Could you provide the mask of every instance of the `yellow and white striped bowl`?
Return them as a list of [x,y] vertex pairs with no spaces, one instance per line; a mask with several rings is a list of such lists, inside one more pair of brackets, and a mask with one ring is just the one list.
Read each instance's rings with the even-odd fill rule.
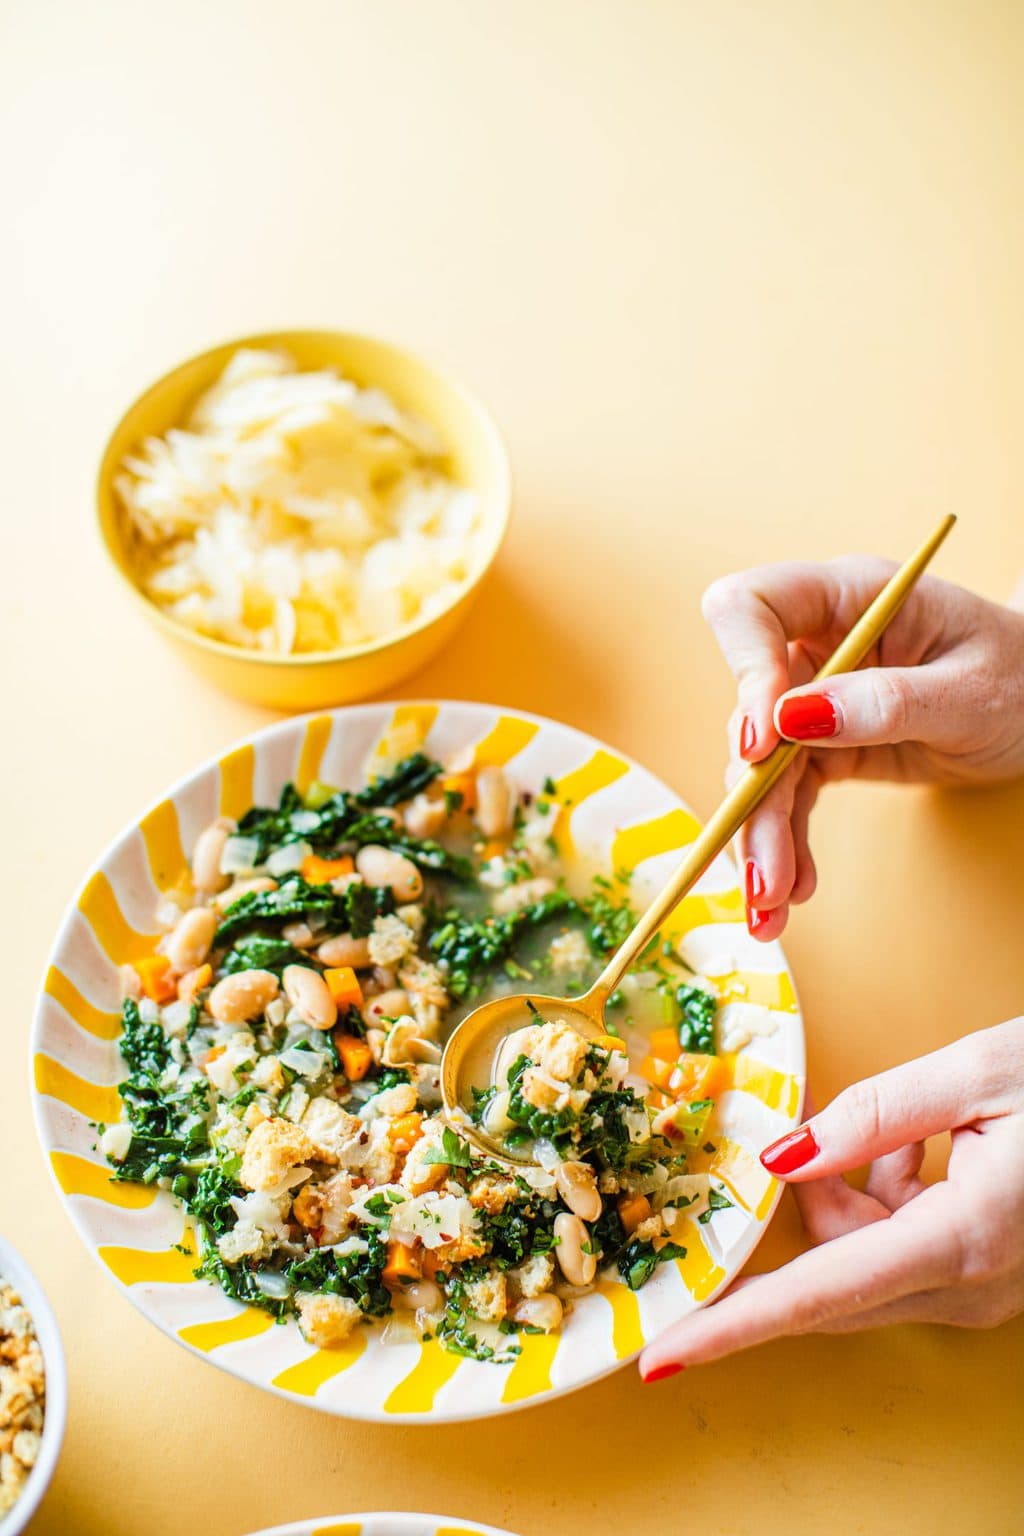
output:
[[634,894],[639,900],[659,885],[700,824],[676,796],[640,766],[566,725],[473,703],[447,702],[359,706],[292,720],[266,730],[182,780],[104,853],[66,917],[53,949],[34,1023],[32,1047],[38,1131],[71,1218],[91,1251],[140,1310],[164,1331],[244,1380],[330,1412],[374,1421],[459,1420],[500,1413],[577,1388],[617,1368],[674,1319],[706,1302],[728,1283],[753,1251],[780,1192],[756,1159],[757,1150],[798,1122],[803,1097],[804,1051],[802,1026],[791,978],[779,947],[749,940],[733,863],[720,857],[672,917],[666,932],[687,937],[726,999],[759,1003],[772,1009],[777,1028],[726,1059],[731,1088],[720,1097],[711,1132],[718,1149],[713,1166],[737,1201],[705,1227],[691,1222],[683,1238],[687,1258],[665,1265],[639,1294],[610,1278],[580,1302],[560,1336],[523,1335],[518,1360],[509,1368],[461,1359],[432,1342],[384,1343],[378,1330],[361,1328],[342,1350],[317,1350],[304,1343],[294,1323],[276,1327],[265,1313],[229,1301],[214,1284],[195,1280],[191,1237],[174,1199],[158,1190],[110,1182],[91,1122],[119,1119],[119,965],[154,949],[154,913],[161,891],[177,883],[197,832],[218,813],[238,815],[251,804],[275,801],[284,780],[354,785],[397,725],[407,736],[411,722],[427,751],[442,759],[474,744],[477,764],[506,764],[519,783],[536,789],[550,775],[567,805],[555,830],[561,846],[634,871]]
[[378,1512],[337,1516],[297,1522],[256,1533],[252,1536],[512,1536],[510,1533],[476,1523],[469,1524],[456,1518],[403,1512]]

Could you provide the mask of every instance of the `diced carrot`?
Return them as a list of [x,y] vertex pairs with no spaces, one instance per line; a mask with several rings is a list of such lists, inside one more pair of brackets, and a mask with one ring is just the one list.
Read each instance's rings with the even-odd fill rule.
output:
[[198,967],[185,973],[179,980],[177,986],[177,995],[179,1000],[191,1004],[198,992],[209,986],[212,979],[212,968],[209,963],[204,963]]
[[334,1043],[338,1052],[345,1074],[350,1081],[359,1081],[365,1076],[372,1062],[372,1055],[369,1047],[365,1041],[356,1036],[335,1029],[333,1036]]
[[382,1282],[388,1289],[394,1289],[405,1283],[412,1282],[420,1278],[422,1273],[421,1262],[415,1250],[408,1245],[396,1240],[388,1241],[386,1262],[381,1273]]
[[646,1056],[639,1065],[639,1074],[657,1087],[663,1089],[667,1087],[674,1070],[673,1064],[652,1056]]
[[650,1217],[652,1213],[650,1202],[645,1195],[624,1195],[620,1196],[617,1202],[617,1208],[619,1216],[627,1232],[632,1234],[642,1222]]
[[303,860],[299,870],[302,876],[309,884],[324,884],[342,876],[354,873],[354,860],[346,855],[330,861],[314,854],[309,854]]
[[339,1010],[350,1007],[361,1007],[363,1002],[363,993],[354,969],[348,966],[329,968],[324,971],[324,980],[336,1005]]
[[652,1031],[648,1039],[648,1045],[651,1055],[668,1062],[675,1063],[680,1053],[680,1045],[678,1031],[673,1028],[662,1028]]
[[177,998],[177,981],[171,973],[170,961],[165,955],[154,954],[138,961],[134,964],[144,995],[160,1005]]
[[714,1097],[721,1091],[724,1084],[724,1066],[717,1056],[699,1053],[683,1053],[679,1058],[668,1085],[673,1095],[680,1099],[691,1102]]
[[503,840],[497,839],[491,839],[484,844],[480,852],[480,856],[481,860],[486,861],[496,857],[502,856],[506,850],[507,845]]
[[401,1153],[408,1153],[422,1134],[422,1116],[414,1111],[396,1117],[391,1123],[388,1130],[388,1138],[395,1151]]
[[475,774],[468,772],[445,775],[440,782],[440,786],[445,795],[461,795],[460,809],[471,810],[475,808],[477,799]]
[[425,1248],[421,1256],[422,1272],[424,1277],[433,1279],[442,1267],[436,1252]]

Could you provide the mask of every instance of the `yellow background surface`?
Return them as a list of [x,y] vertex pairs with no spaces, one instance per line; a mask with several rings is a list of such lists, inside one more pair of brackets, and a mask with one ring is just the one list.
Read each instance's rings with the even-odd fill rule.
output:
[[[863,549],[902,556],[942,511],[962,516],[937,570],[998,598],[1023,566],[1021,111],[1024,9],[1016,3],[517,0],[93,3],[11,0],[0,9],[0,137],[6,155],[0,273],[3,452],[3,1019],[0,1034],[0,1224],[40,1272],[62,1321],[70,1361],[71,1420],[58,1477],[33,1529],[41,1536],[236,1534],[290,1518],[363,1507],[415,1507],[488,1520],[526,1535],[690,1530],[734,1536],[816,1530],[931,1536],[954,1518],[985,1534],[1020,1529],[1023,1323],[987,1335],[923,1329],[780,1343],[647,1389],[630,1368],[577,1396],[500,1421],[437,1430],[351,1425],[257,1393],[175,1347],[137,1316],[88,1257],[61,1210],[36,1144],[26,1089],[28,1024],[49,940],[87,862],[170,780],[270,717],[212,692],[140,621],[104,563],[92,525],[92,479],[105,436],[124,406],[157,372],[222,337],[276,325],[334,325],[373,330],[420,348],[476,385],[506,431],[518,487],[511,539],[461,638],[406,694],[476,698],[548,712],[630,751],[708,812],[720,788],[730,684],[697,608],[707,580],[737,565]],[[815,815],[820,895],[792,921],[787,947],[805,1006],[816,1095],[1022,1009],[1022,787],[953,795],[870,787],[835,790]],[[796,1213],[785,1204],[756,1262],[780,1262],[800,1244]]]

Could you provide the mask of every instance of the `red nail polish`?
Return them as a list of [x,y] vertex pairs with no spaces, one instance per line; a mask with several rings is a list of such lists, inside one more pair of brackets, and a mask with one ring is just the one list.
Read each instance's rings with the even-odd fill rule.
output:
[[741,727],[740,740],[740,753],[745,759],[755,750],[757,737],[756,730],[753,720],[749,715],[744,715]]
[[810,1126],[802,1126],[782,1137],[764,1149],[759,1158],[763,1165],[772,1175],[783,1175],[791,1173],[803,1167],[819,1154],[820,1149]]
[[763,872],[755,860],[749,858],[746,863],[746,904],[748,908],[755,908],[758,900],[765,894],[766,884]]
[[826,695],[812,695],[784,699],[779,712],[779,728],[782,735],[792,740],[803,741],[833,737],[839,730],[839,717],[834,702]]
[[681,1363],[670,1362],[663,1365],[656,1367],[643,1376],[642,1381],[646,1384],[671,1377],[685,1369]]
[[750,934],[754,937],[766,923],[770,914],[752,907],[748,905],[746,915],[747,926]]

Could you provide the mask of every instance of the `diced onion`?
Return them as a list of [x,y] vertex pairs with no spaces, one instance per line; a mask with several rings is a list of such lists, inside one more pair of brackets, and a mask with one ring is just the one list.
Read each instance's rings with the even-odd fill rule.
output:
[[259,839],[235,835],[228,838],[225,842],[220,863],[220,873],[229,875],[246,873],[257,867],[260,849]]
[[275,850],[268,858],[265,866],[268,874],[276,878],[300,868],[305,858],[312,853],[311,845],[303,840],[285,844]]

